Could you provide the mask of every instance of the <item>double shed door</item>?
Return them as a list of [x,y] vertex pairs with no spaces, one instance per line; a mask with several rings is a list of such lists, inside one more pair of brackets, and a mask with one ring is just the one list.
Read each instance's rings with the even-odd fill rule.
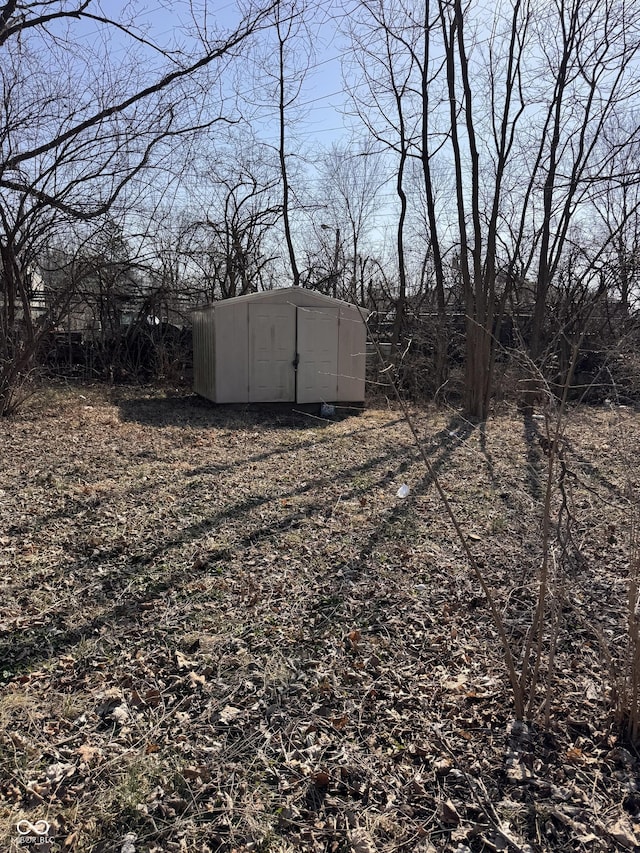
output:
[[249,400],[255,402],[294,402],[303,403],[337,400],[339,308],[334,306],[320,307],[302,307],[289,304],[257,304],[249,304]]

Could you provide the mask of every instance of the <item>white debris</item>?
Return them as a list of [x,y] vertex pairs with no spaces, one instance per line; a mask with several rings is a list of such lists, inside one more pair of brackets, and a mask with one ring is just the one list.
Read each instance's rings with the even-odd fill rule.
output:
[[137,835],[134,833],[127,833],[123,839],[123,844],[121,848],[121,853],[136,853],[135,843],[137,839]]

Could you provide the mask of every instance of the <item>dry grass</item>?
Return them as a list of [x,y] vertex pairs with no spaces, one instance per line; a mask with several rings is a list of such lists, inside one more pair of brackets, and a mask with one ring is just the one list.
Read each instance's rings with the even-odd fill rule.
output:
[[[620,441],[638,458],[640,422],[633,410],[582,409],[570,412],[564,453],[571,542],[557,568],[564,583],[550,707],[552,727],[513,730],[510,692],[493,623],[399,412],[376,410],[345,414],[332,423],[289,411],[214,407],[193,397],[149,391],[70,388],[41,393],[16,419],[1,423],[0,536],[0,676],[0,847],[15,845],[19,818],[49,820],[58,850],[120,851],[126,837],[140,851],[393,851],[473,849],[610,850],[635,841],[640,800],[634,789],[638,761],[613,724],[608,665],[603,664],[598,631],[616,658],[623,655],[629,562],[628,503]],[[540,421],[506,408],[480,430],[447,411],[415,411],[418,432],[494,591],[512,643],[521,647],[535,601],[546,463]],[[413,488],[407,500],[395,497],[403,481]],[[538,705],[545,701],[543,671]]]

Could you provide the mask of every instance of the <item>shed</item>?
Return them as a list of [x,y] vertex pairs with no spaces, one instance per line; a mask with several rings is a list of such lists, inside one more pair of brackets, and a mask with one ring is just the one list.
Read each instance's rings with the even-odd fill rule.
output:
[[193,313],[193,363],[195,392],[216,403],[267,402],[359,402],[364,400],[365,388],[366,329],[364,318],[367,312],[351,304],[298,286],[256,293],[219,301]]

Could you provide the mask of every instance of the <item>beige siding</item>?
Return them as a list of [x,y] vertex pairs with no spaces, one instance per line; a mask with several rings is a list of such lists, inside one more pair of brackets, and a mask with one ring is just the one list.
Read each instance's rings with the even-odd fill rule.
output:
[[297,307],[297,348],[299,360],[297,375],[297,388],[296,399],[298,403],[321,402],[329,402],[337,400],[339,308],[336,304],[327,306]]
[[365,398],[366,342],[366,326],[362,317],[368,312],[360,312],[356,306],[342,304],[340,309],[339,347],[338,354],[338,401],[362,402]]
[[295,373],[294,362],[296,351],[296,306],[286,303],[261,302],[249,304],[249,399],[254,402],[294,402],[296,398],[295,391]]
[[215,346],[216,350],[216,403],[226,403],[249,402],[249,362],[248,339],[248,303],[234,300],[227,300],[218,303],[216,310]]
[[[216,303],[214,308],[193,312],[194,391],[217,403],[296,401],[300,402],[363,401],[365,397],[366,328],[362,315],[356,306],[301,288],[289,288],[244,296]],[[297,378],[292,364],[297,351],[300,358]]]
[[193,375],[194,391],[209,400],[216,401],[215,374],[215,314],[213,309],[194,312],[193,317]]

